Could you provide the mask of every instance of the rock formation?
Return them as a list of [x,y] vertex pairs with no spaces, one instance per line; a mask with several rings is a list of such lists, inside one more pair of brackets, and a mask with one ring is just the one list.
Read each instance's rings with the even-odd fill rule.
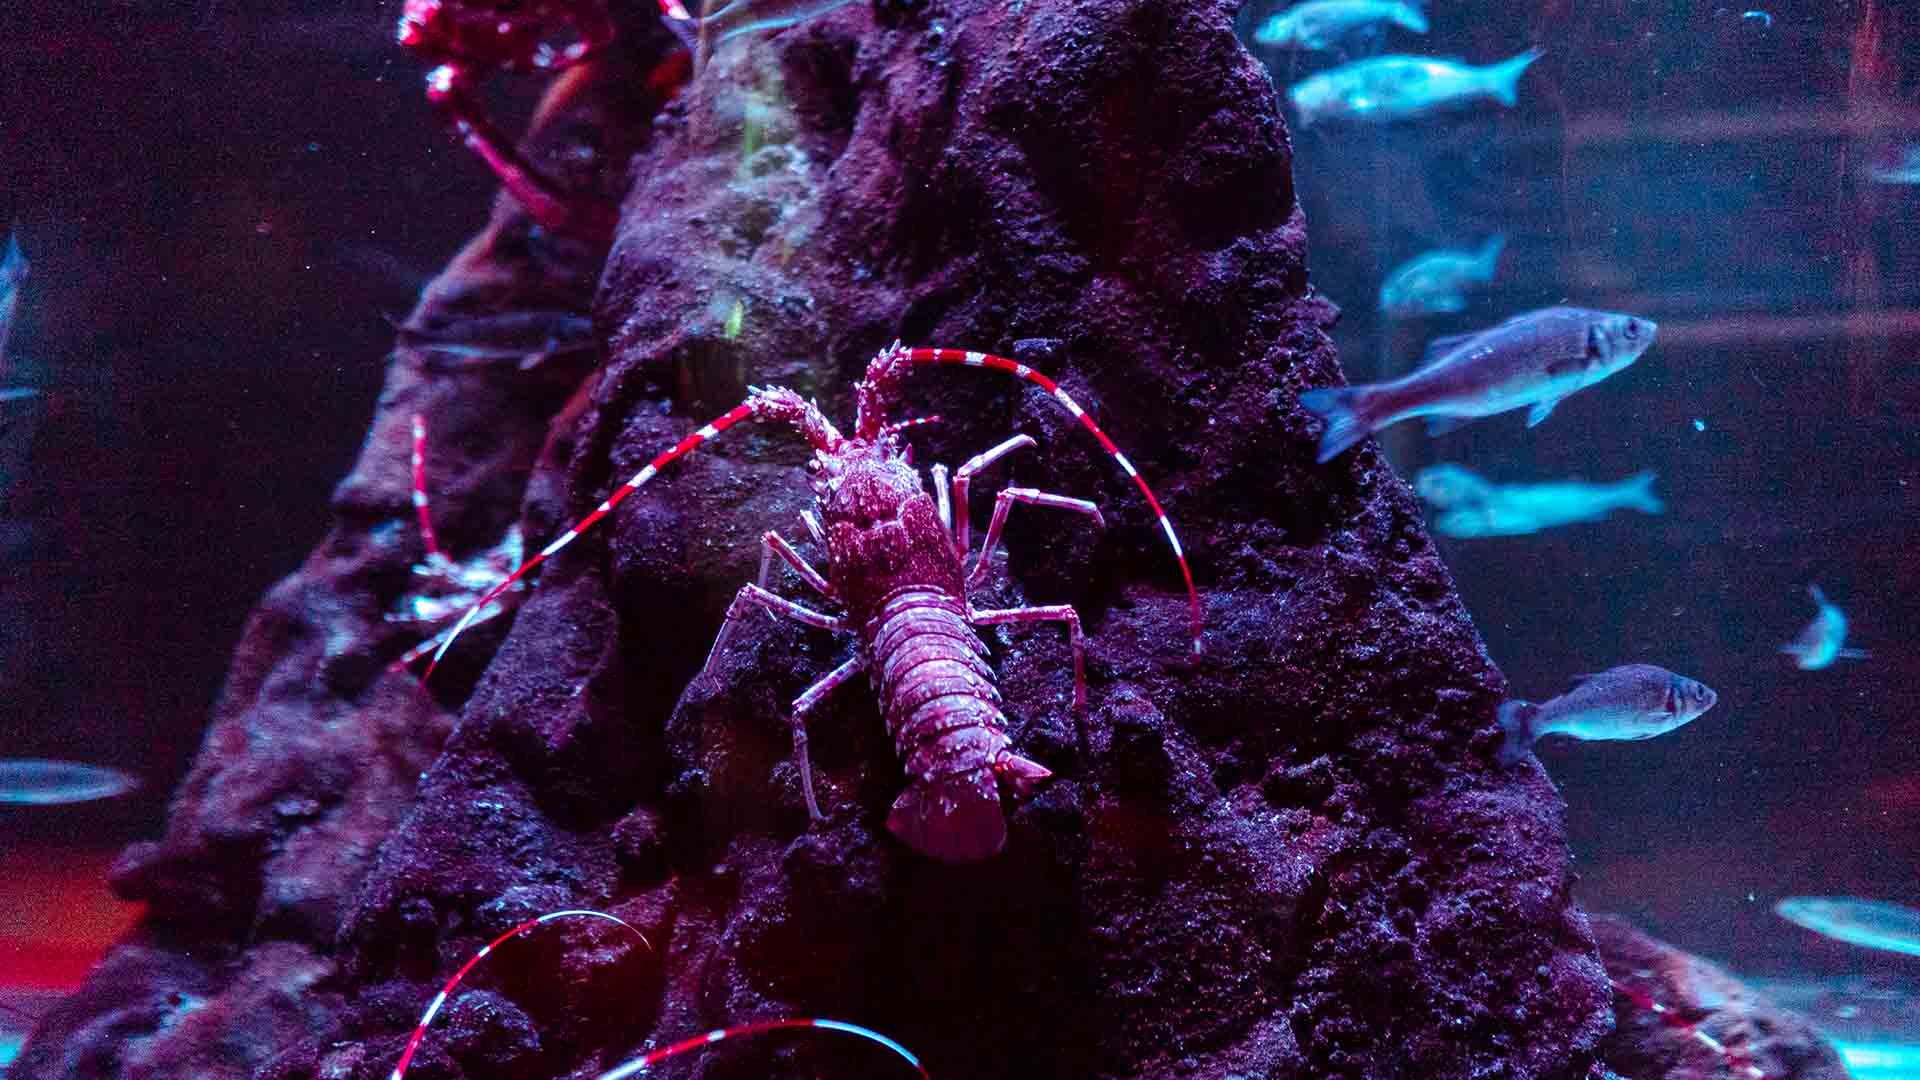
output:
[[[644,929],[653,949],[601,925],[555,923],[501,948],[442,1013],[412,1077],[590,1077],[636,1051],[712,1027],[781,1015],[841,1016],[900,1038],[940,1077],[1585,1077],[1610,1020],[1608,987],[1585,918],[1571,902],[1559,799],[1538,765],[1493,765],[1500,684],[1403,484],[1370,447],[1320,468],[1298,391],[1340,378],[1325,331],[1337,313],[1311,291],[1287,141],[1269,78],[1232,37],[1230,7],[1207,0],[1089,0],[1068,4],[877,0],[778,33],[729,41],[664,110],[653,71],[666,35],[629,26],[623,52],[557,88],[529,148],[575,188],[625,192],[610,252],[541,233],[510,205],[425,294],[413,321],[592,304],[605,355],[484,371],[438,371],[417,350],[398,350],[360,462],[335,494],[336,530],[254,616],[204,748],[160,841],[128,852],[115,885],[152,905],[148,921],[33,1038],[19,1076],[385,1077],[439,982],[493,935],[546,909],[601,907]],[[947,867],[911,855],[883,829],[900,771],[863,680],[836,691],[809,724],[825,823],[809,828],[789,750],[787,703],[846,654],[847,642],[768,619],[750,620],[707,679],[694,679],[733,591],[754,576],[762,530],[802,537],[804,450],[789,432],[743,425],[683,461],[548,564],[517,614],[464,637],[428,689],[386,666],[419,637],[393,621],[423,552],[408,502],[408,418],[429,418],[436,524],[456,557],[490,548],[515,521],[541,546],[658,452],[763,383],[791,385],[846,418],[851,385],[875,350],[893,340],[1005,353],[1050,373],[1090,408],[1159,492],[1193,560],[1208,613],[1203,655],[1188,650],[1185,598],[1162,535],[1127,479],[1052,399],[1002,374],[942,368],[918,376],[915,406],[943,419],[913,432],[919,461],[955,464],[1019,431],[1039,442],[976,485],[976,516],[1005,481],[1098,500],[1107,524],[1021,507],[982,603],[1075,603],[1088,626],[1090,706],[1071,710],[1069,652],[1056,627],[989,635],[1017,746],[1056,777],[1013,813],[1009,849],[985,863]],[[682,1076],[884,1075],[874,1047],[804,1032],[728,1044],[661,1069]]]

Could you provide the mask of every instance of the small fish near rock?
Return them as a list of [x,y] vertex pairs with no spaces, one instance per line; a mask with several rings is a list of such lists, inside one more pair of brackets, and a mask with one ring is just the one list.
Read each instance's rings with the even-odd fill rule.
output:
[[1350,35],[1385,25],[1397,25],[1413,33],[1426,34],[1429,24],[1417,5],[1393,0],[1307,0],[1269,18],[1255,31],[1253,40],[1260,45],[1321,51],[1336,49]]
[[1415,492],[1445,512],[1436,517],[1434,530],[1454,538],[1526,535],[1559,526],[1601,520],[1616,510],[1629,509],[1651,515],[1663,514],[1666,504],[1652,491],[1657,475],[1647,471],[1614,483],[1596,484],[1575,480],[1538,484],[1494,484],[1462,466],[1441,463],[1423,470],[1415,479]]
[[1775,905],[1775,913],[1788,921],[1827,937],[1864,948],[1920,956],[1920,910],[1896,903],[1845,896],[1819,897],[1796,896],[1783,899]]
[[1540,704],[1511,699],[1499,706],[1498,719],[1505,737],[1497,756],[1502,765],[1512,764],[1528,754],[1539,737],[1558,734],[1586,741],[1640,740],[1655,737],[1677,729],[1710,710],[1717,700],[1715,692],[1704,684],[1651,664],[1631,664],[1580,677],[1566,693]]
[[65,805],[111,798],[126,794],[138,788],[139,780],[115,769],[73,762],[47,759],[0,759],[0,804],[39,806]]
[[1563,398],[1625,369],[1638,359],[1652,342],[1658,326],[1650,320],[1626,314],[1571,307],[1555,307],[1521,314],[1484,331],[1435,339],[1427,347],[1424,366],[1400,379],[1375,384],[1310,390],[1300,394],[1300,403],[1327,421],[1317,461],[1327,462],[1375,431],[1409,418],[1428,417],[1429,434],[1440,434],[1468,421],[1528,406],[1527,427],[1533,427],[1545,419]]
[[1390,317],[1401,318],[1430,314],[1458,313],[1465,310],[1468,290],[1493,281],[1506,243],[1505,235],[1495,235],[1477,249],[1436,249],[1416,256],[1396,268],[1382,285],[1379,297],[1379,309]]
[[1823,670],[1839,659],[1868,659],[1871,655],[1865,650],[1844,647],[1848,631],[1848,621],[1843,611],[1829,601],[1820,586],[1810,583],[1808,591],[1817,608],[1816,615],[1794,640],[1780,647],[1780,652],[1794,657],[1795,666],[1802,670]]
[[1308,77],[1287,91],[1302,127],[1331,119],[1387,121],[1419,117],[1484,98],[1512,108],[1518,102],[1518,79],[1543,53],[1532,48],[1505,61],[1480,68],[1451,60],[1408,55],[1392,55],[1359,61]]

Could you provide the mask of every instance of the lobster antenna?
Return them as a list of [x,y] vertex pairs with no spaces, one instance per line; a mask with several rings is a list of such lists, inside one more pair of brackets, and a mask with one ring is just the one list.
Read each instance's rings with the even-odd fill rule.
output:
[[611,921],[633,933],[651,951],[652,946],[643,933],[625,921],[610,914],[588,909],[571,909],[551,912],[523,922],[503,933],[480,949],[458,969],[432,1001],[414,1030],[399,1060],[390,1076],[390,1080],[401,1080],[420,1046],[431,1023],[459,983],[485,958],[496,948],[513,938],[542,924],[567,917],[588,917]]
[[425,464],[427,437],[426,421],[423,415],[416,413],[411,416],[412,439],[411,468],[412,504],[417,512],[420,534],[430,561],[436,556],[444,557],[431,521],[426,483]]
[[1014,360],[983,353],[948,349],[913,348],[904,350],[911,364],[981,367],[1008,372],[1045,390],[1086,428],[1137,485],[1170,543],[1189,593],[1192,648],[1196,655],[1202,652],[1203,610],[1186,556],[1168,517],[1143,477],[1087,412],[1050,377]]
[[918,1058],[897,1041],[876,1031],[849,1022],[820,1018],[791,1018],[751,1023],[724,1029],[718,1029],[667,1046],[600,1075],[596,1080],[624,1080],[660,1062],[687,1052],[733,1038],[778,1030],[809,1029],[832,1031],[856,1036],[882,1045],[912,1066],[922,1080],[931,1080],[931,1075]]
[[817,450],[839,442],[841,435],[816,407],[788,389],[752,387],[748,399],[692,433],[655,458],[600,503],[598,507],[532,557],[472,605],[438,645],[421,680],[426,681],[460,634],[481,617],[483,611],[531,570],[561,550],[655,476],[659,470],[744,419],[772,419],[790,422]]

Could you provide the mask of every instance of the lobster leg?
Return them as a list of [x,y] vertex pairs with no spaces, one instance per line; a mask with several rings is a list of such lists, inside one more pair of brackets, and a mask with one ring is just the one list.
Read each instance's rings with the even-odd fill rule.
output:
[[769,530],[762,536],[763,550],[758,584],[765,587],[770,555],[776,555],[790,567],[800,578],[821,595],[831,599],[836,597],[832,587],[822,575],[804,560],[796,550],[775,531]]
[[1104,526],[1104,519],[1097,505],[1091,501],[1047,493],[1025,488],[1005,488],[998,494],[994,511],[978,558],[965,580],[969,590],[978,585],[984,577],[999,543],[1005,521],[1013,503],[1018,502],[1070,510],[1090,516],[1097,528]]
[[563,195],[555,184],[526,160],[482,113],[473,89],[471,73],[459,65],[445,64],[430,71],[427,77],[427,94],[430,104],[442,115],[467,146],[486,162],[508,192],[542,227],[554,232],[594,232],[611,225],[611,211]]
[[805,800],[811,820],[818,822],[825,820],[819,808],[813,785],[804,716],[829,693],[841,685],[864,668],[864,660],[857,655],[836,668],[807,689],[792,703],[790,721],[792,725],[796,766],[799,771]]
[[961,557],[965,559],[970,543],[970,512],[968,506],[968,485],[974,475],[1016,450],[1036,446],[1035,439],[1023,434],[1013,437],[965,462],[954,473],[952,483],[955,523],[956,548]]
[[742,587],[728,608],[723,624],[716,638],[702,671],[703,676],[710,674],[716,661],[723,651],[738,620],[754,609],[761,608],[816,628],[842,632],[848,628],[843,619],[811,609],[773,593],[759,585],[749,584]]
[[1077,711],[1085,706],[1086,698],[1084,647],[1081,624],[1076,610],[1070,605],[1049,605],[1008,609],[988,610],[976,610],[969,607],[969,621],[978,626],[1049,621],[1061,621],[1067,624],[1074,669],[1074,707]]

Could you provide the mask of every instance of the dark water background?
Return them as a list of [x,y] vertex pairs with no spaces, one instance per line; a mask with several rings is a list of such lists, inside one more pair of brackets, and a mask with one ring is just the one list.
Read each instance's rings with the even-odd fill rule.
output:
[[[1551,697],[1573,674],[1644,660],[1700,678],[1719,690],[1719,706],[1692,726],[1650,743],[1543,748],[1541,756],[1566,795],[1583,901],[1743,971],[1789,978],[1920,980],[1920,961],[1823,942],[1776,919],[1770,906],[1785,894],[1854,894],[1920,904],[1920,650],[1920,527],[1920,188],[1870,185],[1861,172],[1920,138],[1920,4],[1810,0],[1757,5],[1570,0],[1431,3],[1432,33],[1387,38],[1390,48],[1491,62],[1537,44],[1548,54],[1521,82],[1520,104],[1388,126],[1326,125],[1295,132],[1296,170],[1313,242],[1313,281],[1347,312],[1336,332],[1353,381],[1403,373],[1425,340],[1561,301],[1654,317],[1661,339],[1636,367],[1567,401],[1538,429],[1501,417],[1431,441],[1409,423],[1383,440],[1403,476],[1437,460],[1465,463],[1499,480],[1610,479],[1653,468],[1670,511],[1515,538],[1440,542],[1491,652],[1523,697]],[[481,221],[493,186],[481,166],[436,125],[420,94],[421,65],[389,42],[397,5],[364,0],[72,5],[26,0],[0,82],[0,220],[14,219],[32,266],[6,381],[47,391],[24,475],[0,499],[0,729],[6,755],[76,758],[125,769],[146,781],[139,795],[78,808],[0,811],[0,851],[16,882],[81,880],[29,871],[152,835],[195,750],[246,610],[323,536],[327,496],[359,448],[391,336],[385,324]],[[1476,244],[1496,231],[1510,238],[1499,278],[1461,314],[1387,324],[1372,309],[1383,275],[1422,249]],[[1800,673],[1775,651],[1811,617],[1811,580],[1847,610],[1869,661]],[[0,914],[0,982],[7,978],[36,926]],[[1267,53],[1280,88],[1332,61]]]

